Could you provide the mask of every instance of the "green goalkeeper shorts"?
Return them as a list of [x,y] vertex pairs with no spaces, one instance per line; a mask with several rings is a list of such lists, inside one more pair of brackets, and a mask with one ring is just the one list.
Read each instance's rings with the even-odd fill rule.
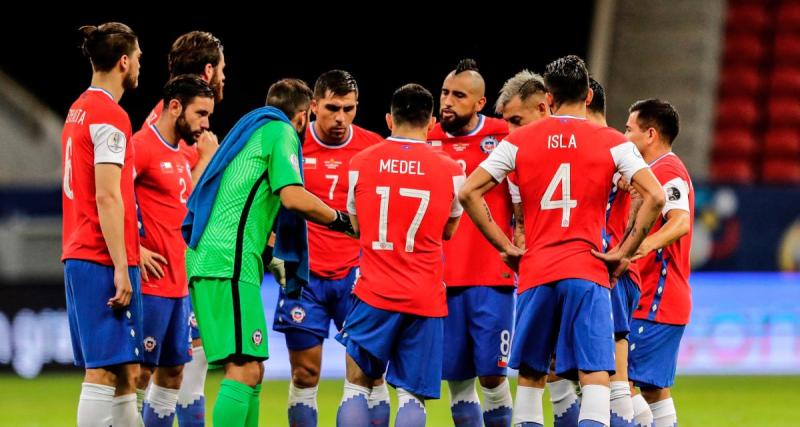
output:
[[219,366],[234,358],[239,359],[243,356],[247,359],[262,361],[268,359],[267,333],[265,315],[259,285],[239,282],[235,283],[228,279],[206,278],[194,278],[190,283],[190,294],[205,353],[209,364]]

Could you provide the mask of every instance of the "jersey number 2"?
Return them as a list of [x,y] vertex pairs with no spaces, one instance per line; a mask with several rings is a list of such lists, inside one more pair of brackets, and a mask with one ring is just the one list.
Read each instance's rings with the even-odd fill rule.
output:
[[[414,217],[408,229],[406,236],[405,251],[410,252],[414,251],[415,236],[420,226],[428,206],[430,199],[430,191],[405,188],[400,188],[398,193],[402,196],[420,199],[420,204]],[[380,197],[378,241],[372,241],[372,250],[393,250],[393,243],[387,240],[390,187],[386,186],[378,186],[375,191]]]

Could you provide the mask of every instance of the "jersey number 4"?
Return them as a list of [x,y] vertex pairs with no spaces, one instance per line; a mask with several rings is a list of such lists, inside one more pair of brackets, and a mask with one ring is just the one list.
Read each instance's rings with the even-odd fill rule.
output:
[[[569,226],[570,218],[570,209],[577,207],[577,201],[569,198],[571,197],[570,184],[571,176],[569,163],[562,163],[559,167],[549,184],[541,200],[541,210],[562,209],[562,214],[561,227],[565,228]],[[553,200],[553,196],[559,184],[561,184],[561,200]]]
[[[400,188],[398,193],[402,196],[420,199],[420,204],[406,234],[405,252],[414,252],[415,236],[418,230],[429,205],[431,191],[405,188]],[[372,241],[372,250],[393,250],[394,244],[388,241],[388,217],[389,205],[390,187],[386,186],[378,186],[375,191],[380,197],[378,241]]]

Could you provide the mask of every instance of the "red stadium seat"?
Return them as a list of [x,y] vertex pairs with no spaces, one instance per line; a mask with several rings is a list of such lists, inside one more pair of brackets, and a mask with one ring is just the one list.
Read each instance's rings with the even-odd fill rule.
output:
[[755,100],[751,97],[732,97],[730,98],[721,98],[718,104],[716,115],[718,126],[725,127],[729,125],[749,127],[756,123],[760,119],[761,115],[759,110],[756,105]]
[[774,43],[774,58],[776,64],[800,64],[800,35],[790,34],[778,34]]
[[770,89],[772,94],[777,95],[792,95],[790,94],[800,95],[800,67],[788,66],[783,66],[777,68],[774,70],[770,79]]
[[746,33],[742,34],[727,35],[725,39],[725,61],[729,64],[757,64],[764,58],[766,51],[766,47],[765,42],[756,34]]
[[770,125],[773,127],[790,126],[800,126],[800,99],[784,97],[769,100],[768,107],[768,113]]
[[739,32],[759,32],[767,28],[770,24],[771,18],[765,3],[759,2],[731,2],[728,7],[726,22],[727,22],[727,30],[729,34]]
[[767,159],[762,165],[762,182],[769,184],[800,184],[800,160],[796,159],[792,160],[776,159]]
[[720,93],[724,96],[734,96],[738,95],[745,96],[754,96],[762,89],[763,79],[757,67],[753,66],[733,66],[724,68],[720,80]]
[[[787,33],[791,32],[800,33],[800,2],[794,1],[784,1],[778,8],[776,15],[777,20],[776,25],[779,33]],[[757,17],[757,20],[762,19]],[[730,11],[729,13],[729,20],[730,18]]]
[[764,137],[764,154],[766,158],[783,158],[800,155],[800,132],[795,128],[773,129],[767,132]]
[[747,128],[726,128],[717,130],[714,140],[713,153],[715,159],[725,159],[732,158],[747,159],[751,158],[758,148],[758,144],[751,130]]
[[749,184],[754,182],[755,176],[751,163],[749,161],[740,159],[738,160],[730,159],[732,160],[721,160],[712,162],[711,169],[711,177],[713,181],[719,183],[742,184]]

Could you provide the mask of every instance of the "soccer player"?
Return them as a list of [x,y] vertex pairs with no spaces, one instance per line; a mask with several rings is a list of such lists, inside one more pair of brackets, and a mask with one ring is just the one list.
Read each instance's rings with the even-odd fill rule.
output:
[[[550,63],[544,75],[547,91],[547,104],[553,115],[516,131],[505,139],[468,179],[460,193],[461,203],[475,223],[510,266],[519,267],[519,286],[514,339],[509,365],[520,372],[514,415],[515,426],[527,427],[543,425],[542,394],[552,357],[556,355],[556,374],[566,378],[579,378],[583,396],[579,418],[579,426],[608,426],[610,421],[609,373],[614,371],[614,342],[609,288],[627,265],[664,203],[663,192],[634,145],[614,130],[589,123],[585,120],[587,99],[591,97],[585,63],[577,56],[567,56]],[[601,254],[605,208],[613,176],[618,170],[644,197],[635,228],[624,242],[607,254]],[[517,173],[526,223],[526,252],[513,246],[501,226],[495,222],[482,196],[512,171]],[[609,267],[596,257],[603,255],[613,272],[609,281]]]
[[[358,240],[310,222],[309,235],[310,280],[300,295],[288,296],[281,287],[273,328],[277,331],[284,333],[292,367],[292,381],[289,388],[288,413],[289,425],[317,426],[317,391],[320,375],[323,339],[327,338],[331,319],[339,330],[350,308],[351,292],[357,274],[359,249]],[[352,75],[344,70],[331,70],[320,75],[315,84],[310,108],[316,119],[307,126],[303,146],[305,188],[337,210],[346,210],[347,188],[347,170],[350,160],[355,154],[381,140],[380,136],[353,124],[358,104],[358,86]],[[389,425],[389,391],[384,385],[372,392],[370,406],[375,425]]]
[[425,426],[424,400],[440,396],[443,347],[443,318],[447,313],[445,287],[443,283],[442,242],[453,236],[462,211],[456,196],[464,177],[462,169],[453,159],[425,144],[426,133],[434,126],[432,94],[418,84],[408,84],[394,91],[387,120],[392,136],[352,157],[349,172],[348,208],[361,248],[361,275],[354,288],[356,300],[337,339],[347,347],[346,378],[342,402],[337,415],[337,427],[366,427],[371,425],[368,404],[373,385],[382,378],[388,364],[386,380],[397,389],[399,403],[395,425],[399,427]]
[[179,229],[186,214],[186,202],[192,188],[191,169],[179,146],[180,141],[197,141],[209,127],[209,118],[214,108],[214,93],[205,81],[194,75],[183,75],[170,80],[164,88],[163,97],[164,108],[157,121],[133,135],[136,169],[135,188],[140,215],[140,231],[141,246],[151,252],[158,262],[142,262],[142,297],[144,320],[143,339],[144,359],[139,380],[139,388],[146,388],[154,371],[153,382],[144,401],[143,415],[145,426],[172,426],[182,378],[184,364],[191,360],[189,320],[189,300],[185,266],[186,245]]
[[118,103],[124,92],[137,88],[141,53],[136,34],[125,24],[113,22],[96,26],[85,26],[80,29],[83,36],[82,51],[92,64],[92,84],[70,107],[62,134],[63,186],[63,232],[62,245],[67,306],[75,363],[86,369],[77,412],[77,426],[135,426],[140,420],[136,406],[135,383],[142,358],[141,338],[142,322],[139,262],[139,246],[133,184],[134,166],[130,119]]
[[[184,237],[189,246],[186,253],[187,272],[191,297],[209,363],[224,366],[225,374],[213,411],[214,424],[229,426],[254,426],[258,424],[260,388],[264,369],[261,362],[268,358],[266,338],[266,324],[260,290],[264,269],[262,258],[270,232],[281,209],[296,212],[306,219],[340,231],[351,231],[349,216],[329,207],[303,188],[300,168],[299,135],[305,131],[312,92],[304,82],[294,79],[285,79],[271,85],[267,97],[267,106],[250,112],[231,130],[197,185],[188,202],[189,211],[183,225]],[[279,240],[305,234],[304,228],[294,228],[288,236],[275,236]],[[296,223],[301,227],[305,227],[305,221]]]
[[[451,397],[451,411],[456,427],[481,425],[482,417],[487,425],[509,425],[511,420],[512,402],[506,375],[512,328],[514,276],[510,268],[505,266],[492,247],[481,235],[469,219],[465,218],[458,232],[445,246],[445,282],[447,286],[448,315],[445,320],[444,347],[461,358],[447,360],[443,367],[443,379],[448,381]],[[504,120],[483,116],[480,112],[485,105],[485,84],[474,60],[464,59],[444,79],[440,95],[440,122],[428,135],[428,142],[453,157],[467,174],[471,173],[509,132]],[[496,216],[498,223],[509,236],[513,235],[511,197],[505,180],[487,195],[487,202]],[[475,388],[475,377],[478,377],[484,394],[483,415]]]
[[[220,40],[211,33],[200,31],[192,31],[182,35],[175,40],[168,55],[169,74],[171,79],[184,74],[195,74],[208,83],[213,91],[215,106],[223,100],[225,58]],[[181,427],[201,427],[205,425],[205,405],[204,388],[208,365],[193,310],[190,303],[189,324],[191,328],[192,348],[192,359],[185,366],[178,398],[177,416]],[[217,135],[208,129],[195,140],[181,140],[178,144],[180,151],[186,158],[190,166],[192,184],[197,182],[219,146]],[[143,125],[141,130],[146,130],[157,121],[164,110],[163,99],[154,108]],[[146,248],[142,248],[142,262],[154,268],[159,268],[159,253],[152,253]],[[149,379],[146,375],[140,378],[137,392],[141,406]],[[188,198],[192,186],[188,189],[184,199]]]
[[690,316],[691,304],[691,290],[689,285],[691,240],[694,214],[694,189],[688,173],[680,158],[672,152],[673,143],[679,132],[679,116],[674,107],[664,100],[647,99],[633,103],[626,125],[626,136],[636,144],[663,188],[667,201],[651,233],[642,243],[634,257],[641,271],[641,297],[633,315],[630,331],[629,373],[631,381],[642,391],[634,397],[634,410],[637,424],[646,425],[651,421],[650,411],[657,427],[677,425],[676,411],[670,392],[675,376],[680,340]]

